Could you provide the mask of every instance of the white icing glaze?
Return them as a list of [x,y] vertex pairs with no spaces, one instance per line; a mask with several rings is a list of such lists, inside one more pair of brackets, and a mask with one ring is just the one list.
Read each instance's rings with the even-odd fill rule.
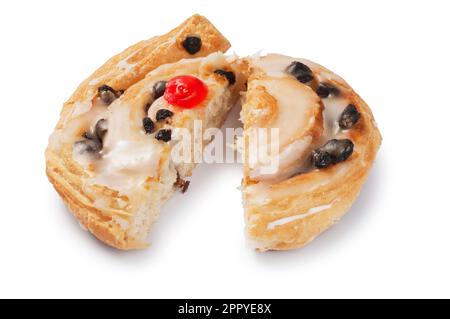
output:
[[[316,93],[308,86],[299,82],[286,72],[287,67],[294,61],[302,62],[311,68],[317,81],[327,83],[331,82],[344,92],[349,89],[342,86],[345,80],[310,61],[276,54],[270,54],[264,57],[256,56],[251,58],[252,65],[266,76],[253,82],[252,86],[263,86],[271,96],[276,99],[279,110],[278,117],[271,123],[271,127],[278,127],[280,139],[279,164],[279,169],[270,175],[261,174],[258,167],[250,167],[250,178],[257,180],[282,180],[295,173],[303,172],[312,169],[305,161],[313,148],[321,146],[332,138],[346,138],[346,131],[339,130],[338,121],[339,117],[349,102],[345,97],[331,95],[327,98],[321,99],[324,106],[323,117],[323,131],[321,136],[314,140],[310,137],[302,135],[298,128],[314,126],[314,119],[311,111],[315,106],[315,102],[319,99]],[[253,108],[251,116],[265,116],[270,110]],[[274,80],[266,80],[267,76]]]
[[71,116],[74,117],[78,116],[87,112],[90,110],[92,104],[91,101],[86,101],[82,102],[77,102],[74,104]]
[[[132,72],[138,63],[130,63],[129,61],[143,50],[146,48],[146,45],[149,45],[154,38],[143,41],[145,45],[138,49],[134,51],[130,54],[121,60],[117,63],[116,67],[122,71],[127,72]],[[160,47],[168,45],[176,44],[176,36],[175,36],[171,38],[170,38],[166,41],[161,43],[153,50],[158,51]],[[92,79],[89,83],[91,85],[96,85],[101,82],[102,79],[110,75],[110,73],[108,73],[108,74],[99,78]]]
[[[264,128],[277,128],[279,132],[277,141],[269,140],[266,145],[260,139],[258,142],[258,154],[270,154],[274,148],[273,143],[277,143],[277,152],[271,156],[271,163],[277,163],[278,168],[264,174],[262,170],[265,166],[260,163],[249,163],[250,177],[257,180],[278,179],[286,178],[296,170],[298,165],[304,161],[304,158],[314,141],[309,134],[310,128],[321,126],[321,123],[316,123],[316,119],[315,114],[319,111],[321,106],[317,95],[307,86],[301,83],[283,71],[278,64],[270,65],[264,71],[267,75],[276,77],[264,77],[254,81],[250,84],[256,88],[261,87],[276,100],[276,105],[261,108],[251,107],[251,115],[262,118],[268,114],[275,114],[274,118],[270,119],[269,127]],[[254,142],[249,139],[251,146]],[[276,108],[271,111],[271,107]],[[252,154],[252,150],[248,150]]]
[[132,71],[137,64],[135,63],[130,64],[130,63],[127,62],[127,59],[123,59],[125,60],[121,60],[117,65],[117,67],[123,70],[128,72]]
[[345,83],[345,81],[339,76],[333,73],[328,72],[319,65],[309,60],[305,59],[299,59],[288,56],[277,54],[269,54],[263,57],[257,56],[252,57],[252,63],[265,71],[269,76],[278,77],[286,77],[286,68],[294,61],[298,61],[302,63],[307,65],[313,72],[318,81],[323,82],[332,81],[336,81],[340,83]]
[[[91,176],[87,181],[87,185],[102,185],[118,191],[124,195],[130,195],[137,189],[141,189],[144,182],[150,179],[158,179],[162,168],[168,162],[161,162],[162,155],[166,154],[167,148],[173,142],[167,143],[156,140],[153,134],[145,134],[142,125],[142,110],[148,95],[152,92],[154,83],[160,79],[168,79],[179,74],[204,74],[209,75],[202,79],[212,92],[213,99],[206,101],[208,112],[205,112],[204,107],[174,110],[162,97],[153,102],[147,115],[155,119],[156,111],[162,108],[171,109],[176,113],[183,112],[189,118],[195,119],[201,116],[214,116],[218,112],[217,108],[223,108],[224,103],[221,99],[230,96],[225,86],[217,84],[214,76],[209,77],[213,68],[222,68],[227,63],[222,53],[216,53],[204,58],[182,60],[174,64],[164,65],[149,73],[154,77],[155,81],[149,81],[141,90],[131,102],[125,102],[126,99],[119,98],[108,106],[94,107],[88,112],[76,119],[72,119],[69,125],[76,122],[78,135],[82,126],[86,130],[93,130],[98,120],[103,119],[107,121],[108,131],[103,141],[103,146],[100,156],[93,156],[87,153],[81,154],[74,149],[73,158],[86,168],[91,167],[89,171]],[[167,124],[161,128],[174,128]],[[204,122],[211,121],[207,117]],[[190,126],[190,122],[182,124]],[[72,142],[75,136],[71,134]]]
[[[310,148],[312,140],[311,136],[306,136],[306,137],[293,142],[286,147],[279,153],[273,157],[269,159],[269,162],[278,164],[275,170],[269,171],[262,170],[267,166],[257,165],[251,169],[249,174],[250,178],[255,179],[263,180],[276,178],[280,179],[287,178],[291,173],[291,165],[298,162],[302,162],[302,157],[306,154],[306,150]],[[278,157],[278,161],[274,157]]]
[[80,113],[76,116],[70,117],[65,121],[65,125],[64,129],[57,129],[50,135],[49,142],[49,147],[56,151],[60,150],[60,145],[67,143],[71,143],[75,141],[73,140],[79,139],[79,132],[88,130],[91,123],[96,123],[96,119],[100,118],[106,113],[106,108],[95,99],[93,108],[92,106],[88,111]]
[[329,97],[322,100],[325,108],[323,113],[324,121],[324,132],[322,142],[325,143],[330,139],[341,133],[338,123],[339,118],[342,113],[349,102],[346,98],[338,97]]
[[339,200],[337,199],[332,202],[332,203],[315,207],[309,208],[306,212],[278,219],[267,224],[267,230],[271,230],[278,226],[281,226],[294,221],[306,218],[306,217],[319,213],[332,207],[335,202]]
[[130,142],[121,140],[114,145],[102,158],[99,163],[96,177],[93,180],[95,184],[104,185],[119,191],[123,194],[127,194],[129,190],[135,187],[139,187],[148,177],[156,177],[157,170],[159,167],[159,151],[158,146],[153,145],[153,143],[137,142]]
[[285,78],[273,80],[258,80],[255,84],[256,86],[260,85],[264,87],[270,95],[276,99],[277,103],[277,118],[270,122],[270,127],[279,129],[279,143],[282,148],[290,143],[292,137],[302,134],[303,128],[308,127],[315,119],[311,117],[314,109],[320,109],[315,93],[311,89],[300,83],[295,79],[286,76]]
[[120,192],[126,195],[132,188],[139,187],[149,177],[156,177],[159,166],[160,154],[162,147],[161,143],[149,135],[144,134],[141,128],[142,124],[130,118],[130,109],[119,100],[109,107],[106,118],[108,125],[108,130],[103,145],[102,155],[101,159],[95,161],[96,173],[92,183],[107,186]]

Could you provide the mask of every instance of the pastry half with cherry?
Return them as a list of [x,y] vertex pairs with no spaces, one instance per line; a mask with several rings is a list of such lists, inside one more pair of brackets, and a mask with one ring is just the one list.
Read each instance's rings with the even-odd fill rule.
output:
[[195,165],[193,160],[174,162],[171,155],[173,146],[181,133],[192,134],[195,121],[201,121],[203,130],[220,127],[224,121],[229,111],[238,99],[243,83],[236,68],[238,63],[235,57],[226,58],[222,52],[228,49],[229,43],[205,18],[195,15],[167,34],[138,43],[108,61],[79,87],[63,108],[60,119],[51,137],[46,153],[47,176],[83,227],[107,244],[120,249],[132,249],[148,247],[147,238],[152,226],[158,217],[161,206],[176,191],[185,192],[189,185],[188,179]]

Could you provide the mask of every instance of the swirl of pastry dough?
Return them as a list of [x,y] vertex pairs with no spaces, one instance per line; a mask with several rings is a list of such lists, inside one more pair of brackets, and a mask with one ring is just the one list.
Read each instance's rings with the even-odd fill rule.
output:
[[263,57],[258,56],[247,59],[249,66],[248,90],[245,96],[241,116],[244,126],[245,146],[249,145],[249,133],[254,128],[279,128],[279,150],[276,155],[279,163],[278,169],[269,174],[262,174],[259,165],[247,160],[250,149],[245,153],[244,176],[242,186],[247,235],[251,244],[260,251],[290,249],[303,246],[341,218],[350,207],[358,194],[373,162],[381,142],[381,137],[372,114],[368,106],[343,79],[321,66],[310,61],[276,54],[270,54]]

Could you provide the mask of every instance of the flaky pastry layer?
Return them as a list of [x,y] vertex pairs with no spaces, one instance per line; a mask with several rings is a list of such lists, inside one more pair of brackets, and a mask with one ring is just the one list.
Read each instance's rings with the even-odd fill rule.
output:
[[[242,183],[243,199],[245,211],[246,231],[250,245],[259,251],[292,249],[304,246],[310,242],[317,236],[341,219],[344,214],[348,211],[358,195],[374,161],[382,139],[370,108],[344,80],[327,69],[310,61],[301,60],[310,67],[315,75],[319,75],[329,83],[340,89],[340,94],[346,98],[348,102],[355,105],[361,115],[357,124],[345,133],[345,137],[350,139],[354,144],[353,154],[346,161],[321,169],[311,169],[280,180],[270,181],[264,181],[256,180],[250,176],[248,165],[244,165],[244,178]],[[261,128],[267,126],[275,119],[280,116],[279,112],[289,112],[289,109],[280,110],[276,101],[265,95],[256,93],[251,90],[257,88],[251,83],[269,75],[270,71],[266,72],[250,61],[249,91],[246,96],[241,114],[244,125],[244,130],[254,127],[256,122]],[[266,105],[272,103],[272,107],[266,108],[271,111],[262,117],[259,113],[252,112],[254,108],[262,104]],[[310,85],[312,93],[318,87],[314,80]],[[274,76],[281,76],[277,72],[285,73],[285,69],[277,69]],[[293,143],[299,137],[295,137],[289,142]]]

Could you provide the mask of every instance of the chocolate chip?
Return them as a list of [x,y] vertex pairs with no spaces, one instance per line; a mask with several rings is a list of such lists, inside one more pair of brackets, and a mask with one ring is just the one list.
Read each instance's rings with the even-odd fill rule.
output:
[[313,80],[313,73],[311,69],[306,65],[300,62],[296,61],[294,61],[287,67],[286,71],[290,74],[297,78],[297,80],[301,82],[302,83],[307,83]]
[[318,168],[324,168],[329,166],[333,163],[333,159],[331,155],[323,150],[317,149],[312,152],[312,157],[313,165]]
[[171,135],[172,131],[169,129],[161,129],[156,133],[155,138],[162,141],[167,142],[171,140]]
[[121,90],[117,91],[107,85],[103,85],[98,88],[98,93],[101,100],[107,105],[109,105],[122,94],[123,94],[123,91]]
[[335,87],[329,84],[321,83],[318,87],[316,91],[317,95],[322,98],[326,98],[330,96],[331,95],[337,95],[339,94],[339,90]]
[[231,71],[227,71],[220,69],[218,69],[213,72],[215,73],[222,76],[226,77],[226,78],[230,85],[231,85],[235,84],[236,80],[235,74]]
[[96,138],[92,139],[85,138],[85,139],[75,142],[74,146],[77,152],[81,154],[86,153],[98,153],[102,148],[102,143],[97,139]]
[[76,151],[82,154],[85,153],[97,153],[101,151],[103,147],[103,139],[107,131],[107,123],[105,119],[100,119],[96,124],[93,133],[88,131],[83,134],[83,139],[74,143],[74,147]]
[[159,81],[155,83],[153,87],[153,96],[154,100],[158,99],[159,97],[163,96],[166,88],[166,85],[167,81]]
[[156,121],[159,121],[157,122],[164,120],[164,119],[172,117],[174,113],[171,111],[167,109],[161,109],[157,111],[156,116]]
[[143,120],[143,127],[146,134],[150,134],[154,132],[155,126],[153,121],[148,117],[144,117]]
[[348,139],[330,139],[325,145],[320,148],[313,151],[312,154],[312,161],[314,166],[318,168],[324,168],[344,161],[350,157],[353,152],[354,146],[353,142]]
[[202,44],[202,42],[200,38],[195,36],[187,36],[183,42],[182,43],[183,46],[188,53],[193,54],[198,53],[196,52],[200,51]]
[[326,143],[322,148],[325,151],[331,154],[336,162],[340,162],[344,161],[352,154],[354,145],[352,141],[348,139],[332,139]]
[[105,135],[107,132],[107,122],[105,119],[101,119],[96,123],[95,127],[94,132],[98,140],[103,141],[103,139]]
[[344,110],[341,115],[338,122],[341,129],[349,129],[355,125],[358,121],[359,120],[361,115],[353,104],[349,104]]

